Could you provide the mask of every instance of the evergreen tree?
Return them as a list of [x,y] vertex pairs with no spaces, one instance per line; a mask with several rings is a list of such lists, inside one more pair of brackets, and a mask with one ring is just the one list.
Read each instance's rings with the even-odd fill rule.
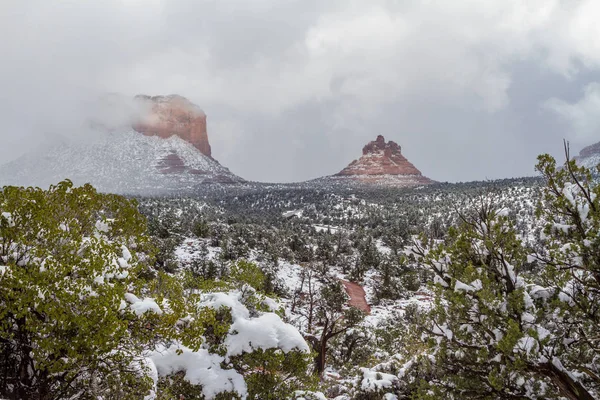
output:
[[[542,155],[537,166],[547,183],[537,215],[546,222],[541,249],[536,253],[524,246],[507,209],[495,207],[483,201],[475,214],[461,215],[462,223],[457,229],[451,229],[445,243],[417,251],[435,275],[435,304],[422,331],[421,340],[425,340],[429,347],[422,357],[416,357],[410,364],[413,371],[420,371],[404,381],[414,383],[419,398],[566,398],[574,400],[591,400],[600,397],[600,324],[600,202],[600,186],[594,183],[590,172],[569,160],[563,168],[557,168],[553,157]],[[533,261],[539,263],[539,271],[528,273],[527,265]],[[422,380],[424,372],[428,377],[427,381]]]
[[0,341],[0,395],[15,399],[88,398],[118,393],[124,397],[149,391],[150,382],[141,371],[139,355],[146,340],[141,333],[130,329],[133,315],[123,310],[125,294],[142,288],[137,276],[146,268],[144,250],[149,239],[145,236],[145,220],[137,211],[135,203],[115,195],[98,194],[89,184],[75,189],[69,181],[64,181],[46,191],[38,188],[4,187],[0,193]]

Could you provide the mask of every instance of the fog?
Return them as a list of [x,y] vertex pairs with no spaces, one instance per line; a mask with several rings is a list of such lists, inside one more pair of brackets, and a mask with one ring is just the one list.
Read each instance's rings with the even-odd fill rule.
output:
[[477,0],[433,1],[273,0],[177,0],[31,1],[6,0],[0,3],[0,122],[0,162],[7,162],[57,137],[88,141],[90,116],[124,124],[132,116],[127,105],[99,109],[97,100],[115,92],[127,99],[141,93],[152,95],[179,93],[200,106],[208,115],[208,132],[215,159],[248,180],[288,182],[304,180],[337,172],[360,155],[362,146],[380,134],[399,143],[407,157],[426,175],[439,181],[460,181],[534,175],[535,156],[546,151],[560,158],[563,138],[570,141],[574,151],[600,140],[600,48],[599,2],[592,0],[503,0],[484,2]]

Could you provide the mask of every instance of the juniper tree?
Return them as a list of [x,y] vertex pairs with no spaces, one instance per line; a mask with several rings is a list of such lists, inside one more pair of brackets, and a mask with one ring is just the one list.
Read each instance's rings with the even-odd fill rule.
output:
[[149,394],[153,384],[143,355],[158,344],[176,341],[192,349],[199,349],[208,326],[216,324],[214,310],[197,308],[198,295],[184,292],[184,286],[172,276],[152,269],[153,249],[147,236],[145,218],[138,212],[136,202],[116,195],[99,193],[91,186],[74,187],[69,180],[47,189],[4,187],[0,192],[0,394],[11,399],[106,399],[141,398]]
[[148,389],[149,382],[140,375],[140,367],[135,365],[141,343],[129,329],[131,315],[121,312],[125,293],[135,289],[139,282],[137,276],[145,266],[143,251],[147,242],[144,219],[137,211],[134,203],[119,196],[99,194],[89,184],[76,189],[66,180],[49,189],[5,187],[0,191],[0,265],[3,265],[0,282],[0,393],[10,398],[52,399],[59,398],[82,398],[103,391],[102,387],[123,385],[122,393],[140,393]]
[[[566,398],[574,400],[591,400],[600,397],[600,255],[600,187],[594,181],[590,172],[569,159],[563,168],[557,168],[554,158],[544,155],[539,157],[537,168],[547,181],[537,215],[547,223],[537,252],[525,247],[508,211],[483,201],[475,213],[461,216],[461,224],[450,231],[446,242],[416,250],[435,275],[435,303],[422,330],[422,338],[430,347],[421,357],[416,357],[409,363],[414,372],[417,365],[421,372],[411,375],[408,367],[404,381],[421,387],[415,390],[419,398]],[[539,265],[532,274],[527,268],[533,261]]]
[[364,316],[363,312],[353,307],[347,305],[348,297],[339,281],[332,281],[322,287],[316,300],[315,314],[316,330],[316,335],[312,335],[308,337],[316,354],[314,361],[316,374],[321,375],[325,369],[330,340],[354,327],[362,320]]

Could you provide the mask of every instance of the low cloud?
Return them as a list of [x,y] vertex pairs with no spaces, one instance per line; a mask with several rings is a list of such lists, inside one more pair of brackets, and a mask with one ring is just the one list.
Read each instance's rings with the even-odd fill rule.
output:
[[567,123],[568,129],[568,137],[575,142],[581,145],[589,144],[600,140],[600,83],[594,82],[587,85],[584,90],[582,97],[575,102],[571,103],[560,99],[554,98],[548,100],[543,106],[553,112],[565,122]]

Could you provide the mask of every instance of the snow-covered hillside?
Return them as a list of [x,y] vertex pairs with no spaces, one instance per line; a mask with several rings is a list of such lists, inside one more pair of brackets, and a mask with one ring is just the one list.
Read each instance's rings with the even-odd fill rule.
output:
[[176,136],[167,139],[145,136],[132,130],[108,133],[98,132],[98,139],[91,143],[63,143],[25,155],[0,167],[0,185],[33,185],[45,187],[67,178],[78,184],[91,183],[101,191],[121,193],[154,193],[164,191],[186,191],[206,183],[235,183],[244,181],[213,159],[201,153],[191,144]]

